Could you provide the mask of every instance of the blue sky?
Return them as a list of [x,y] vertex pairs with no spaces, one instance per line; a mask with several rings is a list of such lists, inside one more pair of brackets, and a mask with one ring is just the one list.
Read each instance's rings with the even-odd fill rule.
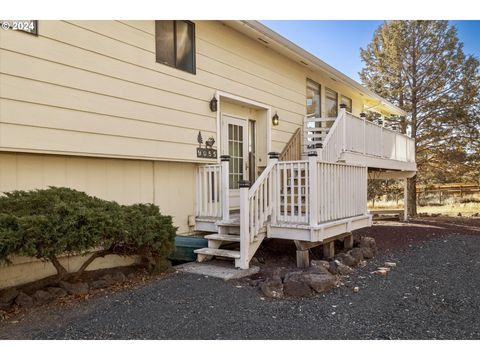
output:
[[[297,21],[293,20],[279,21],[268,20],[262,23],[344,73],[359,82],[358,72],[362,69],[362,63],[360,59],[360,47],[365,48],[372,38],[374,30],[384,21],[359,20],[355,21]],[[459,39],[464,43],[464,52],[480,58],[480,21],[450,21],[451,24],[457,26]]]

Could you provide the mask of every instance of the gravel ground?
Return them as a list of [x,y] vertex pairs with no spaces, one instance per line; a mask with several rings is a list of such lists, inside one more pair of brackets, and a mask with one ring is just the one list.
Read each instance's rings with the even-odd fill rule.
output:
[[[136,289],[95,298],[66,308],[40,310],[28,314],[17,323],[0,323],[0,339],[7,339],[480,339],[480,236],[464,235],[447,235],[447,236],[409,245],[404,249],[389,252],[379,256],[362,269],[357,269],[341,287],[315,298],[279,300],[264,299],[257,289],[246,285],[188,274],[177,274]],[[398,265],[386,278],[369,273],[386,260],[395,261]],[[358,294],[351,291],[355,285],[360,287]]]

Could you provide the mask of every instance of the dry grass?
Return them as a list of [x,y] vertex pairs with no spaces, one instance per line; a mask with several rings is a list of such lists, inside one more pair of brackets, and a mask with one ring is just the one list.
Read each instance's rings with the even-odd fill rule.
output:
[[[439,203],[438,199],[434,198],[422,200],[417,208],[417,213],[435,214],[439,214],[447,216],[458,216],[459,213],[463,216],[479,216],[480,212],[480,194],[476,194],[463,197],[464,198],[455,197],[451,197],[443,200],[443,204]],[[374,208],[371,201],[368,202],[368,206],[369,210],[394,209],[403,209],[403,200],[399,200],[398,202],[391,200],[378,200],[374,202],[376,203]]]

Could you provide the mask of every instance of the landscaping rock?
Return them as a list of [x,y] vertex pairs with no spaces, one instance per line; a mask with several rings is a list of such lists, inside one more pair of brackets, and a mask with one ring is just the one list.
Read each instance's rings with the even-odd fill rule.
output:
[[52,294],[53,297],[58,298],[63,297],[67,295],[67,291],[62,288],[58,287],[48,287],[46,290],[51,294]]
[[385,276],[388,274],[388,271],[384,269],[378,269],[373,272],[373,274],[375,274]]
[[16,296],[15,303],[19,306],[25,308],[29,308],[33,306],[34,304],[34,299],[26,294],[22,292],[21,291],[17,297]]
[[357,264],[364,259],[363,254],[363,252],[361,248],[354,248],[351,250],[349,250],[347,254],[348,254],[354,258],[357,262]]
[[10,309],[11,304],[9,303],[0,303],[0,310],[4,310],[5,311]]
[[43,290],[37,290],[33,295],[33,297],[37,303],[42,304],[43,304],[50,302],[53,298],[54,300],[54,294],[53,296],[50,292]]
[[392,262],[386,262],[384,263],[385,267],[392,268],[396,267],[396,263]]
[[123,283],[126,279],[125,275],[121,271],[117,271],[112,274],[112,280],[117,283]]
[[278,279],[271,279],[267,280],[260,285],[260,288],[264,295],[271,298],[276,298],[278,299],[283,298],[284,294],[284,287],[282,282],[281,279],[277,278]]
[[304,273],[300,272],[293,272],[286,274],[284,282],[284,293],[286,296],[299,297],[307,297],[312,295],[312,291],[310,286],[306,283],[304,277]]
[[340,262],[338,261],[330,261],[329,264],[329,272],[334,275],[338,274],[338,264],[340,264]]
[[335,287],[337,280],[335,276],[327,272],[323,273],[308,273],[303,275],[303,278],[308,285],[316,292],[319,293],[330,289]]
[[374,250],[372,248],[368,247],[363,247],[358,249],[361,249],[362,253],[364,259],[370,259],[374,258]]
[[347,253],[341,253],[336,256],[336,260],[337,260],[346,265],[350,267],[354,267],[354,266],[358,265],[358,264],[360,260],[356,259],[349,254]]
[[343,275],[347,275],[353,272],[353,269],[350,267],[342,263],[338,263],[340,264],[337,264],[337,269],[336,269],[338,274]]
[[105,281],[109,284],[107,285],[111,285],[115,283],[111,274],[107,274],[103,276],[100,279]]
[[19,293],[15,288],[11,288],[5,290],[0,293],[0,304],[8,304],[8,308],[10,306],[18,295]]
[[356,293],[360,292],[359,291],[359,287],[357,286],[353,288],[353,291]]
[[314,268],[323,268],[329,270],[330,266],[330,262],[323,260],[312,260],[311,263],[311,267]]
[[134,272],[132,272],[127,275],[127,279],[132,280],[136,278],[136,276]]
[[65,281],[60,281],[60,286],[64,289],[70,294],[75,295],[83,295],[88,293],[89,289],[88,284],[84,283],[69,283]]
[[376,242],[374,238],[370,237],[363,237],[359,239],[358,245],[361,247],[365,247],[376,248]]
[[98,289],[107,287],[111,285],[111,282],[108,281],[104,279],[100,279],[95,281],[94,281],[90,283],[90,288],[93,289]]

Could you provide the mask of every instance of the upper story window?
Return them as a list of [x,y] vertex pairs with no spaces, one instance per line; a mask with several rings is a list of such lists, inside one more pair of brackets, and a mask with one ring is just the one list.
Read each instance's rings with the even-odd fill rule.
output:
[[335,119],[338,115],[338,96],[337,92],[327,88],[325,88],[326,108],[326,116],[329,117],[335,117]]
[[195,74],[196,69],[195,64],[195,24],[189,21],[177,20],[156,20],[155,25],[156,55],[156,62],[164,64],[185,71]]
[[313,116],[317,118],[321,118],[321,107],[320,94],[321,88],[319,84],[307,78],[306,100],[307,114],[309,116]]
[[352,113],[352,99],[349,98],[343,95],[341,97],[341,104],[345,104],[346,106],[346,111]]

